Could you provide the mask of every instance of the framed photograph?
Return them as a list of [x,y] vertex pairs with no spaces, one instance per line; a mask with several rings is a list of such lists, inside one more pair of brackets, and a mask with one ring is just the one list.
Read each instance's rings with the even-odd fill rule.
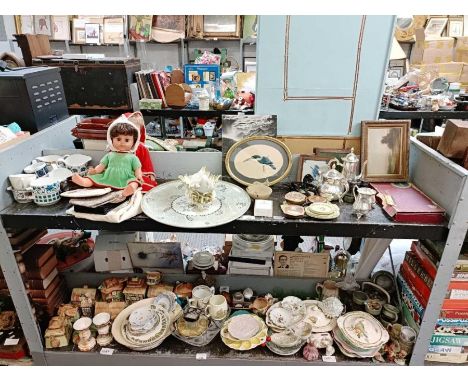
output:
[[119,17],[105,17],[103,21],[103,42],[106,44],[118,44],[120,45],[124,44],[124,20],[121,16]]
[[86,23],[85,26],[85,40],[86,44],[99,44],[100,42],[100,24],[94,23]]
[[86,19],[78,18],[74,18],[72,21],[72,42],[76,44],[85,44],[86,42],[85,29],[85,24],[90,22]]
[[15,15],[16,32],[19,34],[34,34],[34,17],[31,15],[17,15],[16,17]]
[[288,147],[282,142],[277,139],[270,137],[262,137],[254,136],[235,143],[227,153],[225,163],[227,171],[231,177],[239,183],[247,186],[253,184],[254,182],[267,183],[271,185],[278,183],[288,175],[291,169],[292,164],[291,153]]
[[301,183],[306,175],[312,175],[313,178],[319,178],[319,172],[324,172],[328,170],[328,162],[331,158],[322,157],[317,155],[301,155],[300,157],[299,164],[297,172],[297,181]]
[[36,34],[42,34],[50,36],[52,36],[51,20],[51,16],[47,15],[35,15],[34,18],[34,30]]
[[52,16],[52,39],[55,40],[67,41],[70,40],[70,21],[68,16]]
[[243,31],[242,36],[244,39],[249,38],[255,38],[257,37],[257,33],[258,23],[257,15],[244,15],[243,18]]
[[444,30],[447,24],[448,20],[448,18],[444,17],[433,17],[429,19],[427,26],[426,25],[425,32],[426,36],[432,36],[441,37],[442,33]]
[[363,180],[367,182],[404,182],[408,181],[409,171],[409,133],[411,122],[410,120],[396,120],[392,121],[361,121],[361,157],[363,172]]
[[456,18],[449,18],[448,23],[448,36],[451,37],[462,37],[464,32],[464,22],[463,17],[458,17]]

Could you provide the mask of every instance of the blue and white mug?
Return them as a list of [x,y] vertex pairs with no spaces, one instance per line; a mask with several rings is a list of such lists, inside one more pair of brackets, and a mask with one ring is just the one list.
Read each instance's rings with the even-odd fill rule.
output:
[[31,185],[33,193],[34,201],[37,204],[43,206],[51,205],[57,203],[60,199],[60,180],[55,178],[43,177],[32,181]]
[[25,168],[24,167],[24,172],[27,174],[35,174],[39,178],[45,176],[49,171],[47,164],[43,162],[35,162],[37,163],[33,163]]

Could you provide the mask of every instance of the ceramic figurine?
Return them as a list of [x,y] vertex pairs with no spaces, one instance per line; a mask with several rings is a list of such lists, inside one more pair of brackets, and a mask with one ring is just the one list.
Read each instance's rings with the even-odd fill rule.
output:
[[311,344],[318,349],[325,348],[326,350],[326,355],[329,356],[334,354],[335,350],[333,346],[333,339],[329,333],[328,332],[326,333],[314,333],[309,336],[308,343]]
[[144,183],[141,162],[134,153],[139,144],[140,136],[140,129],[132,122],[124,117],[118,117],[109,127],[107,133],[107,139],[111,152],[105,155],[98,166],[89,170],[86,178],[75,173],[72,177],[72,181],[82,187],[111,187],[114,189],[122,190],[122,196],[126,197],[131,195]]
[[320,355],[318,350],[313,344],[307,343],[303,350],[303,357],[308,361],[313,361],[318,359]]
[[96,339],[92,335],[90,329],[89,329],[92,323],[92,319],[88,317],[82,317],[74,323],[73,328],[77,331],[79,335],[79,339],[78,346],[79,350],[86,352],[91,350],[95,347],[96,343]]
[[209,172],[206,167],[202,167],[197,173],[190,176],[186,175],[182,176],[179,176],[179,178],[186,187],[186,193],[187,197],[193,204],[201,207],[212,202],[215,196],[215,188],[220,178],[220,175],[214,175]]

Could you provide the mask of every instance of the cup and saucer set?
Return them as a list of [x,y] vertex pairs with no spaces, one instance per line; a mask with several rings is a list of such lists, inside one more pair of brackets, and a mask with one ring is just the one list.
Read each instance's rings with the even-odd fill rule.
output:
[[34,201],[37,205],[44,206],[52,205],[58,202],[61,198],[60,193],[67,185],[67,180],[75,173],[82,175],[86,174],[88,164],[92,158],[88,156],[80,154],[64,155],[66,156],[52,155],[38,157],[29,165],[24,168],[24,173],[9,175],[11,186],[6,189],[11,191],[15,200],[19,203],[28,203]]

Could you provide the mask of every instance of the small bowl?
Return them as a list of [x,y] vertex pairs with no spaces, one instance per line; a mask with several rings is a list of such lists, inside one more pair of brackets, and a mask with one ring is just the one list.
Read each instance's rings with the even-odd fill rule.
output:
[[400,311],[396,306],[389,304],[384,304],[383,307],[383,311],[385,312],[389,312],[397,315],[401,312]]
[[318,195],[310,195],[309,197],[308,195],[307,201],[311,203],[315,203],[317,202],[324,203],[328,201],[328,199],[322,196]]
[[299,205],[283,204],[280,206],[283,213],[286,217],[293,218],[300,218],[304,217],[305,213],[305,208]]
[[289,203],[298,205],[302,205],[306,200],[306,196],[305,195],[301,193],[296,191],[291,191],[293,192],[288,192],[285,196],[285,200]]
[[268,186],[264,184],[257,182],[256,182],[246,188],[246,190],[250,197],[254,199],[267,199],[271,196],[272,192],[272,189]]
[[352,295],[352,299],[355,304],[360,305],[364,305],[368,298],[368,296],[365,292],[359,291],[354,291]]
[[365,311],[370,314],[374,316],[378,316],[381,313],[382,309],[382,305],[380,301],[375,299],[369,299],[364,302],[365,307]]

